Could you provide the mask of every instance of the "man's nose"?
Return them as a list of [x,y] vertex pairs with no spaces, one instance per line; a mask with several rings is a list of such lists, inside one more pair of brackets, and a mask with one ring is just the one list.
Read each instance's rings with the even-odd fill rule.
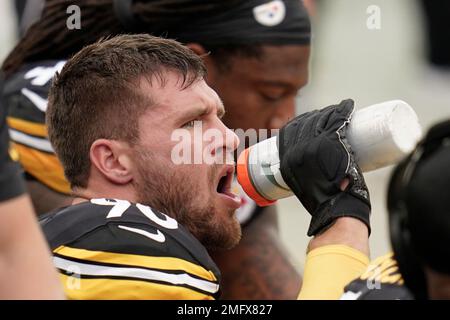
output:
[[225,136],[224,147],[225,147],[227,151],[232,152],[230,151],[235,151],[238,147],[240,143],[239,137],[237,136],[235,132],[224,125],[225,129]]
[[291,119],[295,116],[295,111],[296,103],[295,98],[290,98],[287,100],[281,105],[276,108],[269,121],[268,127],[271,129],[279,129],[283,126]]
[[223,163],[228,163],[228,158],[230,157],[230,161],[232,161],[234,152],[238,147],[240,143],[239,138],[234,131],[225,126],[221,121],[220,124],[216,129],[219,129],[221,133],[220,136],[221,139],[215,139],[214,147],[210,151],[214,157],[219,158],[223,157],[227,160],[222,159],[219,161],[226,161]]

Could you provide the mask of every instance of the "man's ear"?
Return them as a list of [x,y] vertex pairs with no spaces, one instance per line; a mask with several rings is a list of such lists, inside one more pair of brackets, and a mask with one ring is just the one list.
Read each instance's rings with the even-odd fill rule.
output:
[[207,74],[207,82],[209,83],[213,82],[214,83],[216,78],[218,75],[218,71],[216,63],[212,58],[210,55],[209,51],[208,51],[201,45],[197,43],[188,43],[186,46],[191,49],[194,53],[201,57],[206,67],[208,73]]
[[133,166],[130,155],[130,148],[127,143],[113,140],[103,139],[98,139],[91,145],[90,152],[90,160],[93,166],[107,179],[113,183],[118,184],[126,184],[132,181],[133,177]]

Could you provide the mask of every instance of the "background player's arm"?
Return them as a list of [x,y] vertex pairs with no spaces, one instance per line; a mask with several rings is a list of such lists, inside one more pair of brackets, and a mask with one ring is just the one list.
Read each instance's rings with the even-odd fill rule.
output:
[[[301,291],[299,295],[299,299],[338,299],[342,294],[346,285],[363,273],[369,262],[369,236],[367,226],[359,220],[351,217],[342,217],[337,219],[333,225],[326,231],[315,236],[309,243],[307,256],[305,264],[304,283]],[[341,185],[341,189],[346,190],[348,183],[347,178]]]
[[56,272],[51,262],[51,258],[50,253],[38,225],[28,195],[22,195],[0,203],[0,299],[63,299],[64,297],[60,283],[58,280]]
[[343,294],[345,286],[364,272],[369,263],[368,234],[368,230],[366,225],[357,219],[350,217],[343,217],[338,219],[328,230],[312,239],[309,245],[305,266],[303,285],[298,299],[337,299]]
[[239,245],[228,251],[211,253],[213,260],[217,263],[222,274],[222,299],[295,299],[300,289],[301,283],[301,277],[291,263],[287,253],[280,239],[277,223],[277,213],[275,207],[266,208],[246,226]]
[[[316,235],[310,242],[308,248],[308,253],[313,250],[322,247],[332,245],[343,245],[348,246],[363,253],[364,255],[369,256],[369,231],[367,225],[360,220],[353,217],[344,217],[338,218],[334,224],[327,230],[322,233]],[[345,179],[341,185],[341,190],[343,191],[349,186],[349,180]]]
[[[337,219],[335,223],[326,231],[314,237],[310,242],[308,248],[308,252],[305,264],[304,283],[299,295],[298,299],[337,299],[342,295],[345,286],[364,272],[369,262],[369,236],[367,226],[359,220],[351,217],[343,217]],[[348,180],[345,180],[341,187],[344,191],[348,184]]]

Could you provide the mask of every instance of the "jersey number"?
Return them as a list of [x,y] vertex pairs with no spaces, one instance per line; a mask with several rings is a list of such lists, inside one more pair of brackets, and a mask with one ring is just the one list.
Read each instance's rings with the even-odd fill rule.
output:
[[[132,204],[128,201],[124,200],[110,199],[91,199],[91,203],[99,205],[108,206],[112,206],[106,218],[120,218],[128,209]],[[178,229],[178,224],[176,220],[164,214],[165,219],[162,219],[156,215],[152,208],[138,203],[136,207],[142,214],[150,220],[162,227],[168,229]],[[119,225],[119,228],[125,230],[136,233],[156,241],[159,242],[164,242],[165,238],[164,234],[158,229],[156,234],[141,229],[128,227]]]

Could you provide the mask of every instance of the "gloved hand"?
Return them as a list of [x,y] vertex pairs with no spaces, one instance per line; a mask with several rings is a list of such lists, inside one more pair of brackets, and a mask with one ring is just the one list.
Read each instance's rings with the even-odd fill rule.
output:
[[[355,161],[351,148],[346,139],[346,130],[354,110],[354,103],[351,99],[342,101],[339,105],[334,105],[300,115],[289,122],[280,130],[279,139],[280,170],[284,180],[312,216],[307,236],[315,235],[324,231],[333,224],[338,217],[347,216],[355,217],[365,223],[370,231],[370,202],[369,193],[360,169]],[[349,178],[349,184],[343,192],[340,187],[344,178]]]

